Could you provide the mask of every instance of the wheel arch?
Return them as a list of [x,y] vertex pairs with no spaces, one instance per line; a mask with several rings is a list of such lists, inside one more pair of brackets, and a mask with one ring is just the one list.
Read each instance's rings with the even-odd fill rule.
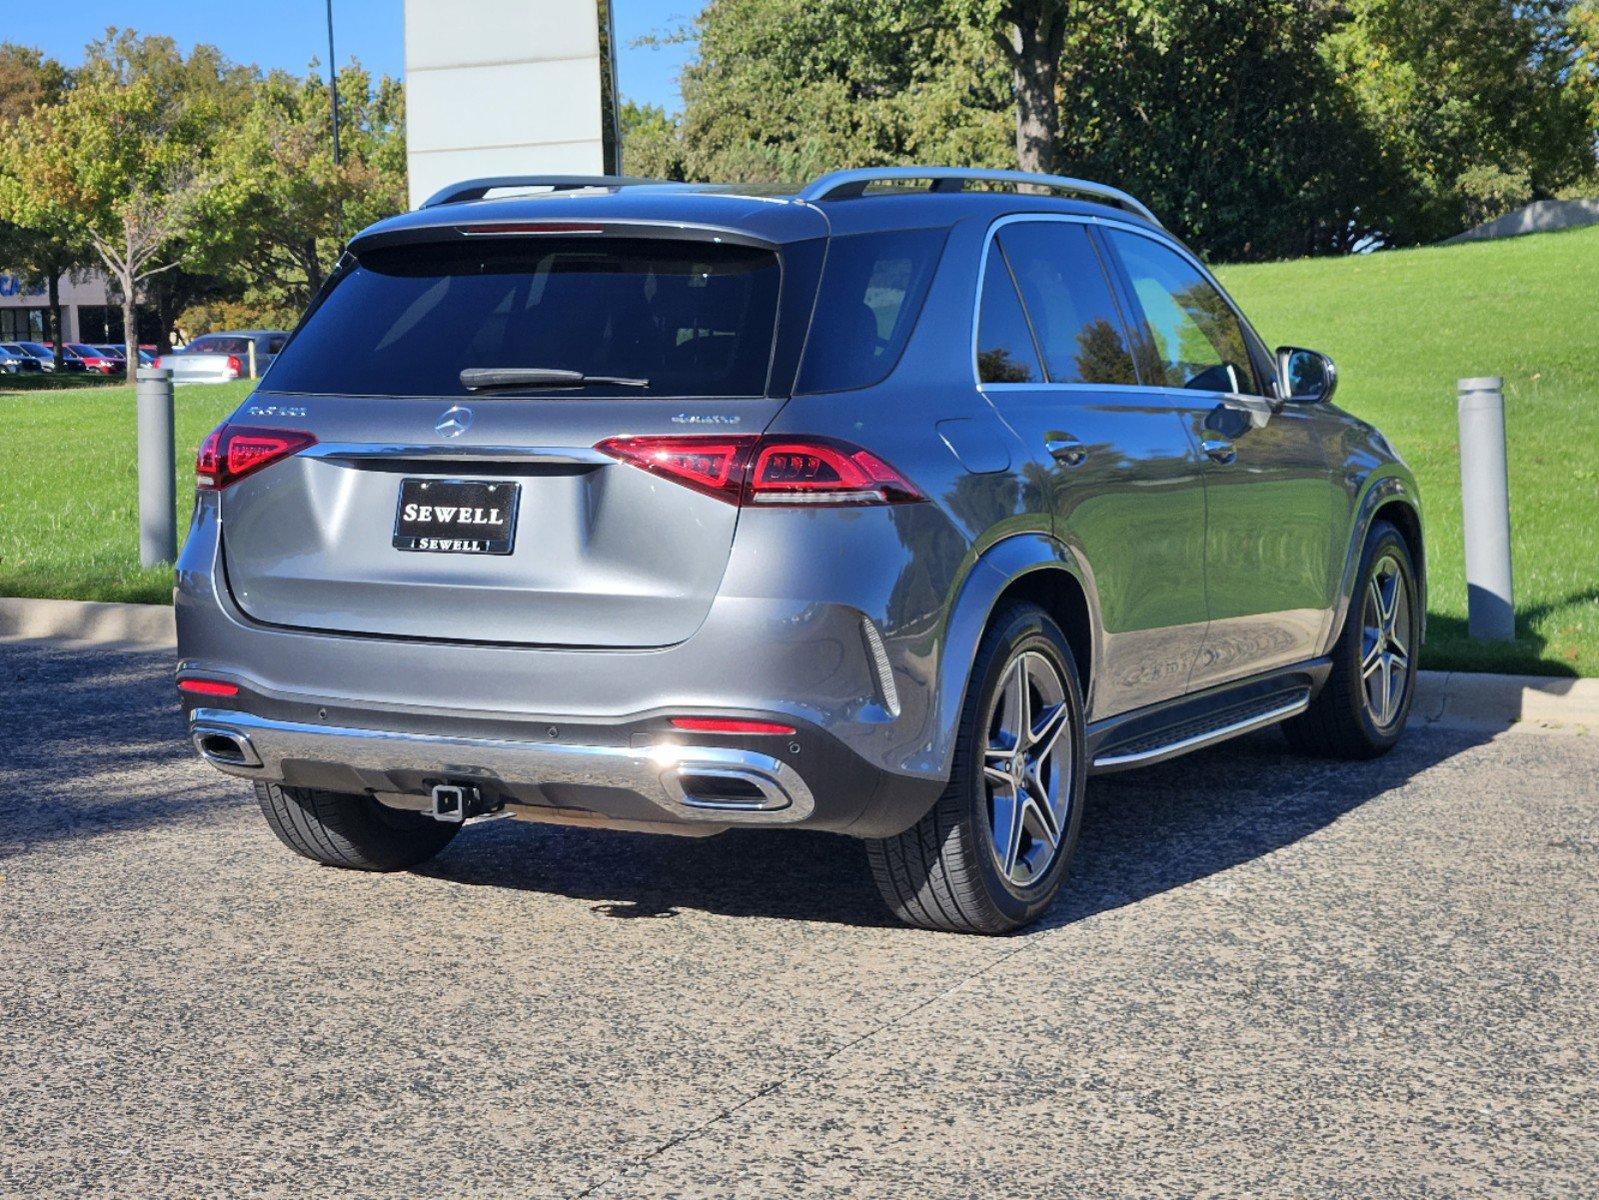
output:
[[1338,599],[1336,619],[1331,624],[1324,652],[1337,642],[1347,618],[1363,551],[1373,525],[1379,519],[1393,524],[1404,540],[1415,567],[1423,642],[1425,640],[1428,590],[1427,586],[1426,553],[1420,500],[1413,479],[1396,472],[1376,477],[1367,484],[1356,507]]
[[959,588],[948,619],[938,674],[937,734],[941,759],[946,774],[952,760],[955,737],[980,641],[999,610],[1010,602],[1023,601],[1039,604],[1060,626],[1076,659],[1086,712],[1092,695],[1093,670],[1099,660],[1098,611],[1090,577],[1067,546],[1044,534],[1018,534],[994,544],[975,561]]

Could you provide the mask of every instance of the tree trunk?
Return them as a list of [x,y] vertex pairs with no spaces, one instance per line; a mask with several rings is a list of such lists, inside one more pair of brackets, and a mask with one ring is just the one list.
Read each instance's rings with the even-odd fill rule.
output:
[[124,275],[122,282],[122,308],[124,324],[124,339],[125,359],[127,366],[127,377],[130,382],[136,380],[139,361],[135,281],[130,273]]
[[324,281],[325,276],[314,239],[307,239],[302,248],[302,260],[307,280],[307,293],[300,307],[305,308],[319,291]]
[[1060,120],[1056,92],[1064,40],[1067,0],[1017,0],[1004,8],[1002,16],[1008,27],[1001,31],[999,40],[1011,64],[1016,103],[1016,149],[1019,168],[1025,171],[1048,173],[1058,169]]
[[62,328],[62,316],[59,285],[60,273],[53,270],[49,272],[48,291],[48,302],[52,327],[49,336],[54,348],[55,371],[60,372],[63,367],[64,332]]

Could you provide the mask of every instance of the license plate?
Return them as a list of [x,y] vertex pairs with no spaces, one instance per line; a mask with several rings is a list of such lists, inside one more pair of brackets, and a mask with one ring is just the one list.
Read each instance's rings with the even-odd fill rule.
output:
[[501,482],[405,478],[401,482],[392,545],[399,550],[449,553],[510,554],[513,547],[520,484]]

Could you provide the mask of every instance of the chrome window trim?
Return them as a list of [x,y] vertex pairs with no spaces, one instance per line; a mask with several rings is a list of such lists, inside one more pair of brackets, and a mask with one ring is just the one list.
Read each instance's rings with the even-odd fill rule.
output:
[[[973,305],[970,358],[974,382],[980,392],[1017,390],[1090,391],[1098,393],[1169,394],[1178,389],[1148,385],[1064,383],[1047,382],[1027,383],[986,383],[981,379],[978,357],[982,295],[991,248],[1000,229],[1007,225],[1024,222],[1043,222],[1099,226],[1137,234],[1173,251],[1195,268],[1217,291],[1248,335],[1262,347],[1267,345],[1222,285],[1197,257],[1164,231],[1113,218],[1087,214],[1040,213],[1010,213],[993,221],[987,229],[980,251]],[[1114,281],[1106,279],[1115,299]]]

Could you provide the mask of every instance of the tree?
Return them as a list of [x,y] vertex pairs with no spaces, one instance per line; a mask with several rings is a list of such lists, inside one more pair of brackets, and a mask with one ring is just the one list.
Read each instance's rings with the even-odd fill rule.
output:
[[148,76],[125,81],[113,71],[91,65],[58,104],[36,109],[0,138],[0,217],[27,228],[65,231],[91,246],[120,296],[128,363],[137,363],[137,301],[147,280],[178,265],[182,251],[180,240],[189,230],[199,200],[212,184],[203,155],[205,115],[199,105],[186,105],[174,111]]
[[[69,228],[40,229],[8,224],[0,226],[0,253],[5,264],[24,278],[45,282],[49,317],[45,338],[54,345],[57,368],[61,365],[64,341],[61,316],[60,279],[65,274],[85,268],[93,253]],[[59,63],[43,56],[39,50],[7,43],[0,45],[0,130],[8,129],[39,107],[58,102],[68,83],[68,71]]]
[[1348,0],[1348,17],[1329,34],[1325,53],[1342,78],[1396,179],[1381,229],[1388,244],[1407,244],[1441,238],[1531,199],[1553,196],[1593,169],[1593,114],[1573,80],[1572,5],[1565,0],[1513,3],[1502,0]]
[[213,259],[223,250],[255,305],[291,322],[321,286],[337,260],[346,237],[371,222],[406,210],[403,90],[399,82],[385,76],[376,81],[356,62],[338,72],[341,161],[332,160],[329,94],[314,65],[303,79],[274,71],[259,84],[250,107],[218,150],[219,185],[205,200],[206,227],[233,230],[231,237],[209,249]]

